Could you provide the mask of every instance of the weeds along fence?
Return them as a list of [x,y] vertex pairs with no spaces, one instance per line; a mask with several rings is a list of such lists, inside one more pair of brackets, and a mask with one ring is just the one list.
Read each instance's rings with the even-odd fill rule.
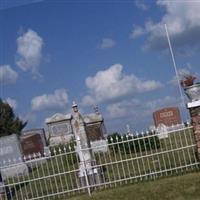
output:
[[[24,173],[19,176],[8,176],[3,178],[4,180],[0,188],[2,194],[0,198],[8,200],[13,199],[19,200],[50,199],[65,199],[70,196],[88,192],[90,195],[93,190],[100,190],[105,188],[114,187],[119,185],[147,180],[153,180],[157,178],[173,175],[177,175],[199,169],[199,162],[196,157],[196,146],[194,138],[193,130],[191,126],[187,126],[174,130],[168,132],[164,137],[155,133],[143,132],[139,134],[122,136],[116,135],[112,137],[108,137],[105,144],[98,146],[92,148],[92,155],[93,159],[91,167],[94,173],[92,175],[85,169],[84,177],[85,181],[81,180],[79,175],[80,165],[75,143],[69,145],[53,148],[45,155],[37,154],[24,158],[24,162],[20,163],[16,160],[16,164],[8,165],[12,161],[7,161],[7,166],[0,170],[18,169],[22,164],[28,166],[28,172]],[[95,176],[98,170],[100,181],[96,181]],[[84,151],[88,151],[88,149],[80,149],[84,156]],[[85,167],[87,164],[87,160],[85,160]]]

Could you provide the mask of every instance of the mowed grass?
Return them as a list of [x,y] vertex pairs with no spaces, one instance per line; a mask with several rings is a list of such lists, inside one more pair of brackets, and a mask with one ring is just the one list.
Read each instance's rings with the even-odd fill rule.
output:
[[87,199],[94,200],[200,200],[200,172],[196,172],[187,174],[180,176],[157,179],[155,181],[141,182],[134,184],[119,187],[107,190],[100,191],[96,192],[93,192],[90,198],[87,194],[71,198],[66,198],[65,200],[69,199],[72,200],[89,200]]

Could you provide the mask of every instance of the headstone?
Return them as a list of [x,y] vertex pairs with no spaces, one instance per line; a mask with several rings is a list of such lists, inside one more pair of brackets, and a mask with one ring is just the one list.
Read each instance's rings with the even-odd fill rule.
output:
[[[22,162],[22,156],[20,144],[18,139],[16,135],[14,133],[13,135],[1,137],[0,140],[0,167],[4,167],[10,165],[20,163]],[[15,163],[14,160],[14,159],[16,159]],[[10,160],[10,162],[7,161]]]
[[160,126],[158,125],[160,124],[164,124],[166,126],[170,126],[178,124],[181,124],[181,120],[180,113],[179,109],[176,107],[168,107],[170,108],[165,108],[158,110],[153,113],[154,122],[156,127]]
[[[48,128],[48,133],[50,140],[49,139],[50,143],[51,146],[61,144],[65,144],[70,141],[73,137],[74,135],[74,131],[72,128],[72,115],[70,114],[66,115],[59,113],[57,113],[51,117],[46,119],[45,122],[47,124]],[[104,137],[106,131],[105,129],[104,120],[102,116],[102,115],[97,112],[89,114],[83,116],[83,119],[88,140],[91,141],[102,140]]]
[[39,154],[43,155],[44,153],[44,145],[41,137],[39,133],[38,135],[37,133],[35,134],[30,134],[24,135],[20,137],[21,147],[22,147],[23,155],[27,157],[30,155],[41,153]]
[[65,143],[69,142],[73,135],[73,133],[71,125],[71,115],[65,115],[57,113],[51,117],[46,119],[45,122],[47,124],[48,128],[49,135],[50,141],[50,145],[60,144],[61,141],[61,143]]
[[166,126],[163,124],[159,124],[159,125],[156,130],[158,138],[161,139],[168,138],[168,133],[167,126]]
[[56,136],[50,137],[50,144],[51,146],[55,146],[60,144],[63,145],[67,143],[71,140],[73,136],[71,135],[63,135],[59,136]]
[[104,137],[106,131],[105,130],[104,121],[102,115],[98,113],[90,113],[92,114],[84,115],[83,117],[84,119],[86,132],[88,140],[91,141],[102,140]]
[[13,135],[2,137],[0,139],[0,168],[3,181],[4,180],[9,177],[18,176],[26,174],[28,174],[28,169],[26,165],[26,164],[23,163],[23,158],[22,156],[20,144],[18,139],[16,135],[14,133]]
[[39,129],[32,129],[26,130],[22,132],[22,135],[26,135],[39,134],[40,135],[44,146],[47,146],[47,142],[45,132],[43,128]]

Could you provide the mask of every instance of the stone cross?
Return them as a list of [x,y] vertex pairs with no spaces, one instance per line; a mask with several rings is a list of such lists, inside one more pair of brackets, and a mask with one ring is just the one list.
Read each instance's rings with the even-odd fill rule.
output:
[[78,110],[78,106],[74,101],[72,106],[73,110],[72,119],[72,124],[73,130],[77,144],[77,152],[79,156],[80,161],[79,165],[80,169],[80,173],[79,176],[84,176],[85,169],[88,174],[91,174],[92,172],[92,165],[91,167],[92,161],[92,154],[90,149],[89,141],[88,141],[86,133],[85,128],[84,120],[82,116],[79,112]]
[[71,122],[77,145],[76,150],[80,160],[79,165],[79,174],[78,174],[81,186],[88,186],[89,190],[90,190],[89,184],[90,185],[94,185],[94,184],[102,182],[101,177],[101,172],[99,168],[95,167],[96,162],[93,156],[89,141],[87,137],[85,126],[84,118],[83,117],[78,110],[78,105],[74,102],[73,101],[72,110],[73,108],[72,120]]

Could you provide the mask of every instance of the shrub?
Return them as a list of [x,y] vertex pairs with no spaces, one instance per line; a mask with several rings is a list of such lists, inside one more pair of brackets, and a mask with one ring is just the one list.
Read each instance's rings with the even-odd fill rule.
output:
[[[119,152],[128,154],[130,153],[147,151],[154,150],[160,148],[160,145],[159,138],[151,132],[150,133],[143,135],[144,134],[130,136],[124,135],[120,135],[119,133],[115,133],[111,135],[109,135],[107,139],[109,144],[113,144],[111,148],[110,146],[111,151],[113,148],[115,152]],[[145,136],[152,136],[150,137],[143,137]]]

